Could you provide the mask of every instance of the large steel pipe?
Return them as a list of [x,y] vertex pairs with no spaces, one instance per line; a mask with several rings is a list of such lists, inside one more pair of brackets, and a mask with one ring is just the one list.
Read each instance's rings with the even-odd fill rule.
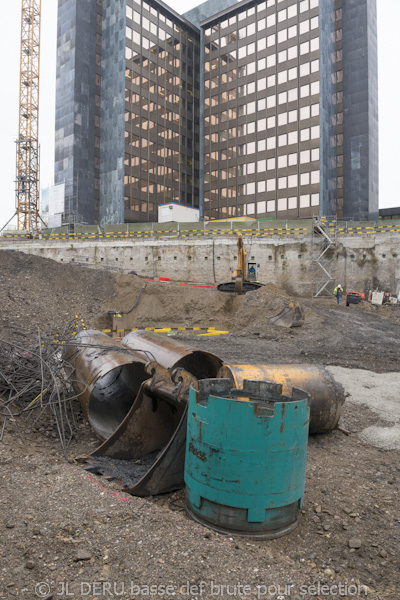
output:
[[143,355],[130,350],[100,331],[92,330],[87,330],[79,333],[66,347],[64,353],[64,359],[74,367],[75,373],[73,385],[75,392],[78,396],[84,413],[96,435],[101,439],[107,439],[118,427],[129,411],[139,391],[142,382],[149,378],[145,371],[146,360]]
[[215,378],[223,363],[217,356],[193,347],[187,344],[150,331],[140,330],[129,334],[122,340],[122,345],[143,358],[147,365],[149,379],[143,383],[137,396],[125,418],[113,433],[88,459],[92,471],[107,475],[120,481],[125,491],[137,495],[144,496],[162,493],[179,488],[183,486],[183,478],[188,392],[190,385],[197,386],[197,380]]
[[222,365],[222,360],[212,354],[199,349],[188,344],[183,341],[174,339],[162,334],[144,330],[139,330],[130,333],[123,338],[122,344],[140,354],[146,362],[155,361],[165,368],[182,368],[199,380],[216,377],[219,369]]
[[[223,362],[216,356],[154,332],[144,331],[133,332],[125,337],[122,343],[111,339],[99,332],[88,331],[79,335],[75,344],[67,347],[66,358],[76,369],[76,391],[81,394],[82,404],[91,426],[99,436],[108,439],[89,456],[83,459],[91,470],[119,480],[126,491],[136,495],[153,495],[182,487],[186,431],[186,417],[189,385],[196,386],[199,379],[215,377]],[[129,384],[129,390],[135,385],[135,393],[125,398],[125,378]],[[128,378],[132,371],[133,379]]]
[[311,398],[310,421],[309,434],[333,431],[338,425],[345,398],[344,388],[337,382],[324,366],[316,365],[223,365],[218,374],[218,378],[228,378],[235,387],[243,387],[244,380],[268,381],[277,383],[282,385],[282,394],[291,395],[293,388],[298,388],[307,392]]

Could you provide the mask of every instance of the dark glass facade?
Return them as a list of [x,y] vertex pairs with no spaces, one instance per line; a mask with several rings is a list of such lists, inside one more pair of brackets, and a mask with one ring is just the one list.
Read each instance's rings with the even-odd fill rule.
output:
[[358,220],[377,219],[379,210],[378,132],[377,38],[376,33],[377,25],[376,0],[353,0],[349,2],[343,0],[343,98],[344,128],[343,167],[344,197],[343,210],[344,216]]
[[378,207],[378,138],[377,99],[376,0],[249,0],[235,4],[232,0],[208,0],[182,17],[158,0],[59,0],[56,138],[56,183],[66,180],[68,218],[105,224],[157,220],[157,205],[172,202],[200,208],[205,220],[241,216],[294,219],[318,214],[359,219],[376,218]]
[[55,184],[64,183],[66,187],[65,208],[65,221],[70,222],[79,222],[94,223],[98,217],[98,204],[99,148],[100,125],[98,120],[99,110],[95,103],[96,94],[101,92],[98,78],[97,55],[101,47],[101,38],[97,38],[99,29],[96,23],[101,22],[101,11],[100,0],[58,0],[58,27],[56,90]]
[[124,188],[124,135],[125,125],[124,121],[125,103],[125,24],[126,0],[102,0],[102,34],[100,120],[101,125],[100,142],[100,224],[123,223],[125,219],[123,198]]

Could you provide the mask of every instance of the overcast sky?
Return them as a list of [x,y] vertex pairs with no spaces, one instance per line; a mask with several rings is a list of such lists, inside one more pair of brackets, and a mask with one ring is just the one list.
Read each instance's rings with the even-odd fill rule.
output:
[[[397,178],[400,168],[400,112],[399,108],[400,86],[399,76],[400,42],[399,30],[400,16],[400,0],[377,0],[378,10],[379,99],[380,146],[380,208],[400,206],[400,196]],[[3,1],[4,5],[0,22],[0,45],[1,71],[3,84],[0,102],[0,229],[13,214],[15,210],[15,143],[18,133],[20,31],[21,0]],[[41,70],[40,93],[41,188],[53,184],[54,146],[56,44],[57,14],[57,0],[42,0]],[[201,3],[195,0],[167,0],[168,4],[180,14]]]

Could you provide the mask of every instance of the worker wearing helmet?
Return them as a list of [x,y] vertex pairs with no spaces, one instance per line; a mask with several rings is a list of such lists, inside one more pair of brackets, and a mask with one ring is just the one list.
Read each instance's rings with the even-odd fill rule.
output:
[[334,288],[333,295],[337,297],[337,304],[340,305],[342,300],[342,295],[344,291],[340,283]]

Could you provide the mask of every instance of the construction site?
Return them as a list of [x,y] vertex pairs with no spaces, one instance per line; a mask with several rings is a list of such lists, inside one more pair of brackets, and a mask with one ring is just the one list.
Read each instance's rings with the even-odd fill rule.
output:
[[[201,201],[185,207],[158,201],[158,223],[153,204],[135,204],[137,188],[130,188],[131,198],[111,196],[101,223],[92,217],[101,213],[101,193],[90,177],[101,172],[100,154],[91,175],[87,166],[92,158],[78,167],[82,188],[96,209],[78,211],[78,183],[74,179],[68,207],[63,196],[60,212],[45,219],[39,203],[40,173],[38,116],[41,0],[22,0],[19,126],[16,155],[16,213],[0,229],[0,521],[2,530],[0,599],[182,598],[182,600],[210,599],[323,600],[324,598],[398,600],[400,586],[400,220],[378,218],[377,190],[371,184],[363,209],[350,197],[352,216],[344,217],[346,198],[337,194],[333,211],[322,185],[309,189],[307,195],[258,201],[263,211],[276,203],[275,217],[248,217],[255,203],[221,208],[233,218],[206,217]],[[160,25],[160,30],[130,6],[130,2],[115,6],[125,17],[156,33],[174,22],[173,32],[193,36],[214,35],[206,18],[201,35],[195,9],[192,24],[161,3],[142,4]],[[104,52],[101,76],[105,78],[108,44],[108,2],[97,1],[89,8],[87,42]],[[189,171],[179,178],[175,192],[187,205],[195,188]],[[323,2],[299,2],[299,14],[327,18]],[[107,146],[109,132],[96,111],[97,144]],[[335,118],[335,152],[343,158],[343,127]],[[221,30],[255,14],[254,6],[222,23]],[[128,184],[123,174],[108,180],[107,195]],[[297,3],[277,14],[279,22],[297,16]],[[100,54],[95,56],[96,93],[101,89]],[[256,4],[259,12],[269,9],[275,26],[275,2]],[[343,185],[343,163],[336,161],[335,186]],[[342,63],[341,38],[336,25],[337,63]],[[336,2],[336,23],[342,23],[342,3]],[[195,176],[195,161],[184,162]],[[369,177],[374,180],[376,165],[369,167]],[[67,2],[59,2],[59,20]],[[135,41],[135,29],[123,29]],[[220,9],[231,10],[232,3],[221,4]],[[255,32],[249,22],[247,36]]]
[[[283,598],[345,597],[396,598],[399,582],[399,489],[400,414],[398,400],[400,310],[389,301],[377,305],[367,300],[346,305],[347,292],[355,289],[368,295],[368,281],[383,282],[386,273],[372,261],[363,282],[348,278],[341,305],[331,293],[314,297],[308,280],[321,287],[321,276],[313,275],[313,260],[306,262],[307,276],[285,288],[278,261],[269,278],[245,294],[236,289],[240,256],[236,232],[218,237],[216,257],[230,249],[230,268],[213,271],[210,258],[207,277],[179,280],[164,266],[163,275],[138,268],[144,243],[153,253],[160,241],[113,239],[113,252],[133,256],[124,273],[99,264],[86,267],[82,257],[93,252],[98,240],[66,241],[73,249],[75,262],[62,253],[64,240],[3,240],[1,254],[1,439],[3,531],[2,597],[33,597],[35,588],[41,597],[107,597],[115,595],[132,598],[173,595],[184,598],[238,597]],[[277,390],[289,403],[292,386],[309,392],[311,403],[303,504],[296,501],[296,510],[260,527],[239,515],[190,518],[184,490],[185,432],[182,425],[190,391],[208,386],[207,395],[230,397],[229,387],[218,389],[218,380],[243,389],[244,380],[278,382]],[[276,236],[257,242],[243,234],[246,264],[256,252],[279,251],[280,244],[296,244],[296,258],[312,239]],[[213,242],[206,237],[189,241],[194,262]],[[382,232],[374,236],[374,245],[385,244],[395,250],[398,232]],[[281,464],[278,479],[284,481],[278,499],[295,483]],[[207,467],[198,439],[191,438],[192,458]],[[261,403],[262,392],[254,390],[246,393],[252,403]],[[165,425],[165,406],[175,407],[173,422]],[[218,283],[233,282],[231,293],[218,291]],[[251,504],[255,497],[244,480],[243,494]],[[44,252],[58,252],[59,261],[43,257]],[[230,443],[247,431],[245,421]],[[164,238],[164,250],[174,243]],[[212,471],[207,485],[214,488]]]

